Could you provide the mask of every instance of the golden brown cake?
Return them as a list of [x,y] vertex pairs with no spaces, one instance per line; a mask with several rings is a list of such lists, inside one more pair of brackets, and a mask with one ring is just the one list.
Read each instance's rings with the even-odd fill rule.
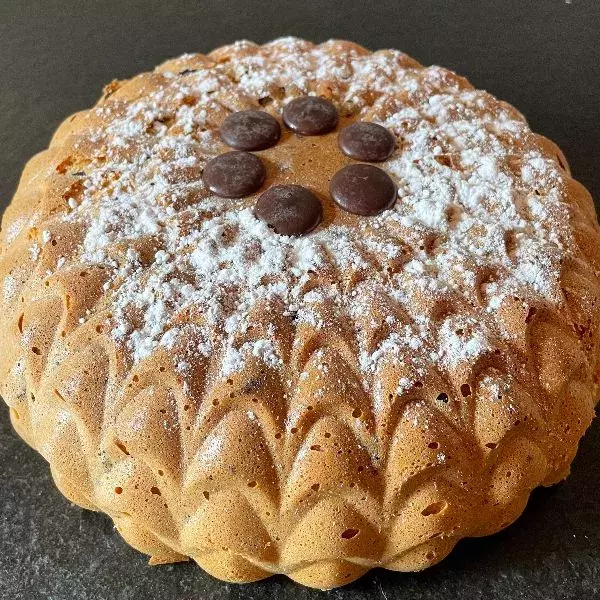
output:
[[312,43],[287,37],[262,46],[243,41],[205,55],[187,54],[127,81],[112,81],[95,107],[71,116],[59,127],[48,149],[30,160],[3,220],[0,241],[0,381],[15,429],[49,462],[56,485],[73,503],[108,514],[126,541],[151,557],[152,564],[192,559],[221,580],[247,582],[281,572],[306,585],[327,589],[350,582],[376,565],[399,571],[420,570],[444,558],[460,538],[494,533],[519,517],[533,488],[563,480],[594,411],[600,373],[600,232],[590,194],[570,176],[566,160],[555,144],[531,131],[521,113],[442,67],[424,67],[395,49],[372,53],[350,42]]

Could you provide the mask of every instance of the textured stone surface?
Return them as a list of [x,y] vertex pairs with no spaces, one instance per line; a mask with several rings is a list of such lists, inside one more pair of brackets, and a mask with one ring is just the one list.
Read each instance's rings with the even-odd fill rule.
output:
[[[34,3],[5,3],[0,9],[0,38],[7,47],[0,57],[5,82],[0,99],[0,163],[3,175],[0,182],[0,202],[7,203],[25,159],[47,144],[47,137],[65,115],[92,102],[103,83],[150,67],[164,57],[192,50],[204,51],[242,36],[261,41],[289,32],[319,41],[333,35],[350,38],[369,47],[400,47],[425,63],[437,62],[470,76],[474,83],[512,102],[525,113],[533,127],[557,141],[567,154],[574,174],[597,198],[600,178],[595,141],[600,135],[597,111],[600,53],[592,37],[600,22],[595,0],[510,1],[496,7],[469,0],[453,0],[441,7],[438,2],[378,2],[377,18],[364,22],[365,3],[346,11],[336,26],[336,10],[329,6],[316,13],[317,1],[293,5],[287,10],[269,10],[270,19],[260,18],[261,8],[236,2],[179,3],[177,12],[163,2],[145,10],[146,2],[104,3],[94,8],[39,7]],[[46,463],[11,433],[5,410],[0,418],[0,598],[104,599],[167,598],[384,598],[591,598],[600,593],[600,502],[598,498],[600,426],[596,422],[584,440],[570,479],[556,489],[536,491],[524,516],[506,531],[489,539],[462,542],[450,559],[419,576],[375,572],[348,588],[325,594],[303,589],[280,577],[244,587],[220,584],[190,564],[148,569],[144,557],[123,544],[107,518],[71,507],[53,487]]]

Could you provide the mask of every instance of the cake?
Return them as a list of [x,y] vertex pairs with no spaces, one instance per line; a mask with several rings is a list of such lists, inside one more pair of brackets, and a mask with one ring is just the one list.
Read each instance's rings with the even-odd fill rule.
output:
[[572,178],[565,158],[555,143],[531,131],[520,112],[442,67],[425,67],[397,50],[370,51],[344,40],[317,45],[292,37],[261,45],[243,41],[203,54],[187,54],[131,79],[111,82],[94,108],[70,116],[57,130],[48,148],[30,160],[3,219],[0,237],[0,383],[15,431],[48,461],[56,486],[74,504],[109,515],[123,538],[157,564],[191,559],[222,581],[249,582],[280,572],[305,585],[324,589],[346,584],[376,566],[398,571],[421,570],[442,560],[462,537],[487,535],[506,527],[522,513],[532,489],[565,479],[580,440],[593,417],[600,375],[600,231],[590,193]]

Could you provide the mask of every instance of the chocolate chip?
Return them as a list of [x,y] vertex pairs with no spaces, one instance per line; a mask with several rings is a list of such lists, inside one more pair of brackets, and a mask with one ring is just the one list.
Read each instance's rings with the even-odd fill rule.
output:
[[224,120],[220,127],[220,136],[226,144],[238,150],[248,151],[253,150],[262,150],[275,145],[279,140],[281,133],[281,129],[277,120],[266,112],[257,110],[246,110],[233,113]]
[[341,150],[344,154],[354,159],[364,161],[385,161],[393,152],[395,145],[395,139],[391,132],[383,126],[370,122],[356,122],[342,129],[338,137],[338,143]]
[[264,192],[257,201],[254,211],[256,217],[269,225],[277,233],[290,236],[303,235],[313,230],[320,222],[322,218],[322,206],[318,198],[307,188],[297,185],[275,185]]
[[291,129],[297,133],[308,136],[324,134],[334,129],[338,122],[338,113],[336,107],[329,101],[320,97],[310,96],[304,96],[291,101],[283,108],[283,119],[285,124]]
[[263,183],[266,175],[265,167],[258,157],[250,153],[239,151],[233,151],[218,156],[210,160],[206,165],[203,172],[203,180],[205,184],[213,193],[226,198],[239,198],[251,194],[259,189]]
[[375,215],[393,206],[396,199],[396,186],[387,173],[380,168],[367,164],[353,164],[343,168],[333,176],[330,186],[330,192],[333,199],[340,207],[349,212],[356,214],[368,216]]

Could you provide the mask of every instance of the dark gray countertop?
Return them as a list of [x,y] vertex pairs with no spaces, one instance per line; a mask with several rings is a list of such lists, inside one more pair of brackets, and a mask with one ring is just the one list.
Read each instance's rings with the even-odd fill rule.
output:
[[[3,1],[0,6],[0,207],[8,204],[24,162],[47,144],[52,132],[65,115],[93,104],[105,82],[151,68],[163,59],[188,51],[204,51],[242,37],[262,41],[290,33],[318,41],[333,37],[350,38],[371,48],[398,47],[426,64],[439,63],[469,77],[473,83],[516,105],[528,118],[533,128],[560,143],[576,175],[598,199],[600,192],[600,44],[600,5],[597,0],[355,0],[337,3],[314,0],[297,2],[223,0],[162,2],[155,0],[106,0],[102,2]],[[289,598],[398,599],[535,599],[600,598],[600,423],[596,422],[583,441],[569,480],[553,489],[535,491],[523,517],[507,530],[491,538],[463,541],[446,561],[422,574],[395,574],[377,570],[349,587],[326,594],[304,589],[281,577],[245,586],[221,584],[190,564],[149,568],[144,557],[122,543],[108,518],[73,507],[54,489],[45,461],[18,439],[9,426],[6,409],[0,410],[0,599],[107,600],[165,599],[182,600]]]

